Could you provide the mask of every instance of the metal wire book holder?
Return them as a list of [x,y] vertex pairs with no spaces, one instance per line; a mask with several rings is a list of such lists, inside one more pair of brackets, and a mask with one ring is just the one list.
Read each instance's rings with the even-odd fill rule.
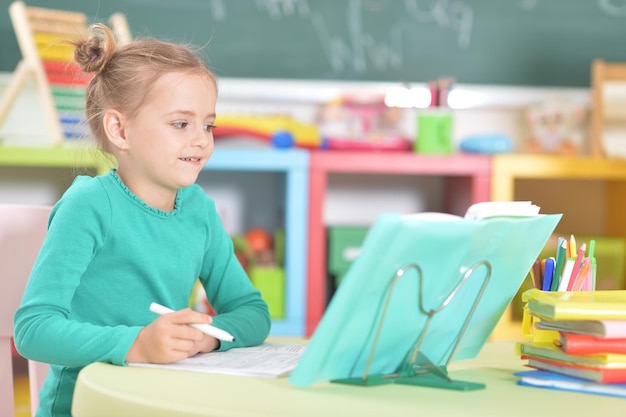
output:
[[[476,263],[464,272],[462,278],[440,305],[429,310],[425,309],[422,297],[423,279],[422,269],[418,264],[410,263],[398,269],[393,276],[388,286],[387,292],[378,323],[363,375],[359,377],[333,380],[330,382],[354,385],[371,386],[395,383],[396,384],[423,386],[465,391],[481,389],[485,388],[485,384],[465,381],[453,380],[448,376],[447,368],[453,359],[491,277],[492,268],[490,262],[484,260]],[[416,269],[419,288],[419,311],[427,317],[425,324],[415,343],[395,372],[388,374],[369,375],[369,370],[375,355],[376,349],[393,292],[397,281],[412,269]],[[475,300],[465,320],[460,328],[445,365],[438,366],[428,359],[420,350],[433,318],[438,313],[450,304],[461,288],[474,274],[482,265],[487,270]]]

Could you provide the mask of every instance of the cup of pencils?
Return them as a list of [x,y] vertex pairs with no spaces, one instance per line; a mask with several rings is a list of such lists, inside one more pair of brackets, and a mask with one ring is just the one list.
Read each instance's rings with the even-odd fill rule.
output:
[[569,241],[563,237],[558,238],[555,256],[536,260],[530,272],[534,287],[546,291],[594,291],[596,286],[596,275],[595,240],[584,242],[578,246],[575,237],[571,235]]
[[[574,235],[570,235],[569,241],[563,237],[558,238],[555,256],[536,260],[533,265],[530,274],[534,287],[543,291],[556,291],[560,292],[573,291],[595,291],[596,283],[596,277],[595,240],[583,242],[578,246]],[[551,341],[558,337],[558,332],[551,330],[538,330],[534,324],[541,319],[529,314],[525,306],[523,312],[522,328],[524,336],[537,342],[544,341]],[[523,303],[527,301],[522,299]]]

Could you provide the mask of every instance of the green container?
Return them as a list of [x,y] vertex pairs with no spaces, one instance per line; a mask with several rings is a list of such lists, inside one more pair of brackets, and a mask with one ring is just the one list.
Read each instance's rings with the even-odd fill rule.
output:
[[285,301],[285,272],[283,268],[275,267],[255,267],[250,269],[249,274],[250,279],[253,284],[261,293],[263,299],[267,302],[271,319],[282,319],[285,315],[284,311]]
[[453,118],[451,113],[447,111],[428,111],[419,113],[417,123],[417,137],[414,146],[414,151],[421,154],[450,154],[453,152],[452,129],[452,122]]
[[335,277],[335,282],[338,287],[343,277],[347,272],[351,264],[358,255],[362,244],[368,232],[369,227],[362,227],[343,226],[339,227],[330,227],[328,230],[328,272]]

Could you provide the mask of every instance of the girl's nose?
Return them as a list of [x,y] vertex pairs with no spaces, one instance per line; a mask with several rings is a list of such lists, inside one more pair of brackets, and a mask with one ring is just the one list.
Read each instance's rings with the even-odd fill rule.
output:
[[196,146],[201,148],[205,148],[209,146],[213,143],[213,134],[211,133],[207,133],[207,131],[203,129],[202,128],[199,132],[195,133],[192,139],[192,146]]

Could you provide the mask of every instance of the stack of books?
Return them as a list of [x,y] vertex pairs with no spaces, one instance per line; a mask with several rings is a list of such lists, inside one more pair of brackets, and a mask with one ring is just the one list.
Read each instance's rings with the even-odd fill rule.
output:
[[519,384],[540,387],[626,397],[626,290],[600,291],[546,292],[535,288],[524,293],[523,300],[527,302],[526,311],[534,322],[533,341],[521,342],[516,345],[517,353],[528,362],[528,366],[534,370],[515,373],[520,377]]

